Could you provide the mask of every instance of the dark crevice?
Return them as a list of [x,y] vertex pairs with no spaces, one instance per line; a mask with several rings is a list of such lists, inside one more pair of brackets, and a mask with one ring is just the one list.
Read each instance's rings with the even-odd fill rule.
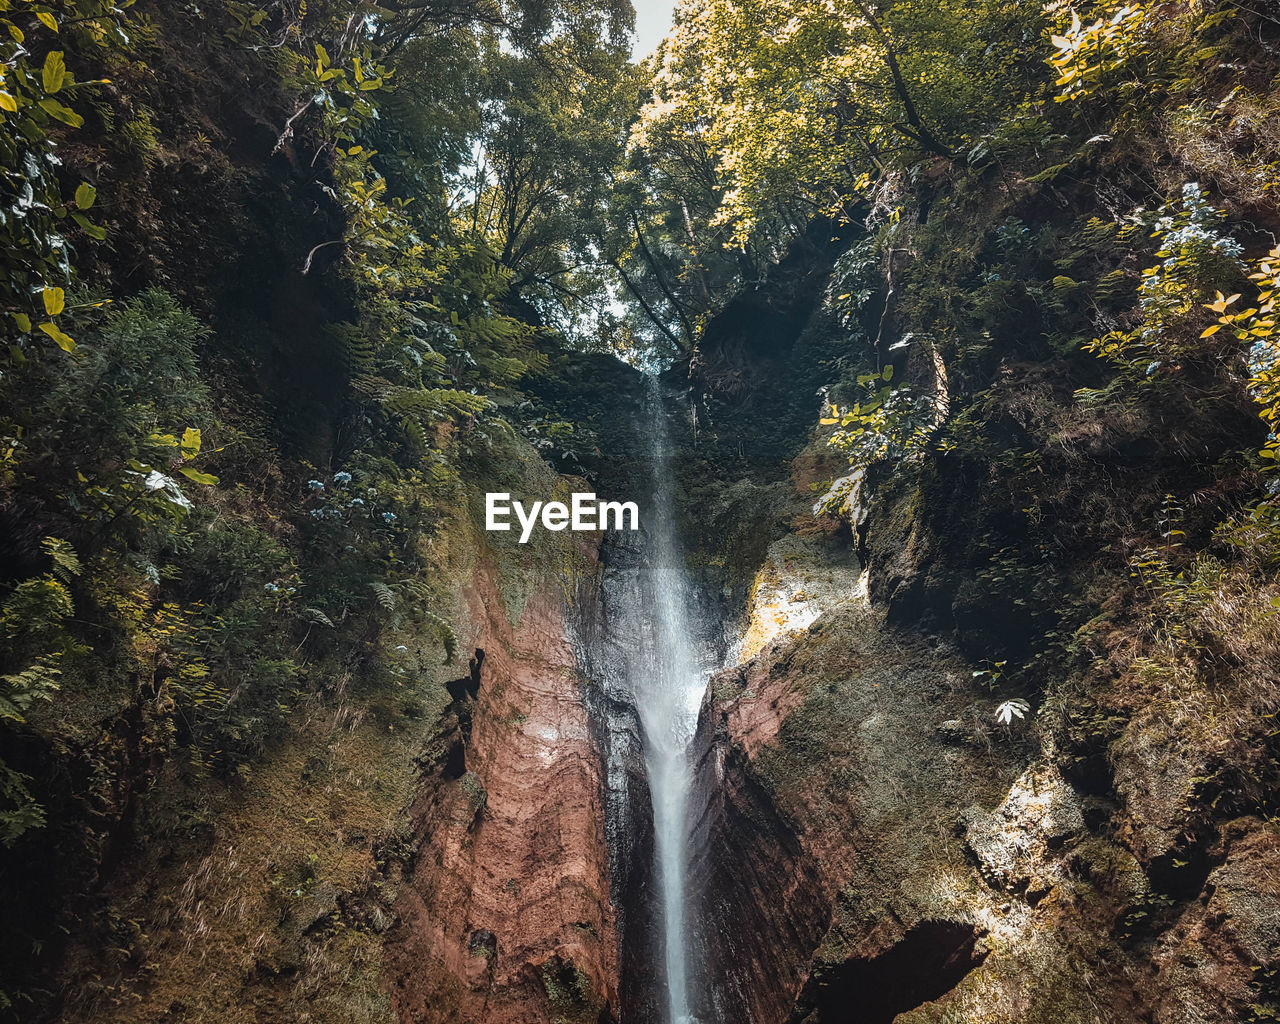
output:
[[923,921],[912,928],[896,943],[877,957],[852,959],[816,972],[804,988],[791,1019],[792,1024],[854,1024],[891,1024],[898,1015],[938,999],[957,986],[969,972],[981,964],[988,952],[978,944],[983,932],[972,925],[945,921]]
[[477,648],[473,657],[469,660],[468,675],[456,680],[448,681],[445,685],[452,700],[456,702],[463,702],[476,699],[479,693],[481,682],[481,672],[485,654],[483,649]]
[[439,738],[444,748],[443,756],[434,763],[440,766],[442,777],[447,780],[459,780],[466,772],[466,748],[470,740],[473,704],[478,696],[481,685],[482,668],[485,656],[483,649],[477,648],[469,663],[469,675],[445,683],[446,688],[451,700]]

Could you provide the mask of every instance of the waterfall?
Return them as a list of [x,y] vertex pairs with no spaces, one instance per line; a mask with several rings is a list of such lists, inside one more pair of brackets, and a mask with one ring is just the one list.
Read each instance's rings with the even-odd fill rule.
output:
[[694,775],[691,747],[708,678],[704,647],[694,640],[695,605],[693,590],[687,577],[675,514],[671,443],[656,377],[649,381],[650,444],[652,489],[647,518],[648,552],[644,590],[648,606],[647,625],[638,662],[642,668],[633,675],[634,698],[643,732],[645,762],[654,816],[654,856],[660,906],[658,919],[663,942],[668,1024],[697,1024],[691,1008],[690,978],[697,976],[690,959],[696,952],[690,938],[690,922],[686,919],[688,870],[691,861],[689,808]]

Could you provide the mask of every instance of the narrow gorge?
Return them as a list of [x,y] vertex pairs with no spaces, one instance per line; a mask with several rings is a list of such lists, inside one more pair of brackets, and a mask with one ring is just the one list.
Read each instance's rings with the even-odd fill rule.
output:
[[1280,19],[1272,3],[1228,0],[677,0],[0,0],[0,908],[0,1023],[130,1024],[1264,1024],[1280,1017]]

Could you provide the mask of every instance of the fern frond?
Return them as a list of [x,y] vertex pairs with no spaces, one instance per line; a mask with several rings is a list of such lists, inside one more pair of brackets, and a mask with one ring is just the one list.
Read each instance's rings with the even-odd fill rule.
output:
[[82,564],[74,548],[68,541],[51,536],[44,538],[41,542],[42,547],[52,560],[53,564],[52,572],[55,577],[65,585],[69,585],[71,579],[79,576],[83,570]]
[[373,591],[377,603],[385,610],[392,611],[396,608],[397,600],[394,591],[384,582],[375,580],[369,583],[369,587]]
[[394,585],[394,589],[407,599],[412,601],[423,602],[429,600],[431,595],[428,586],[420,580],[413,578],[407,578]]
[[[31,781],[30,777],[9,768],[4,762],[0,760],[0,804],[8,805],[0,810],[0,845],[11,846],[23,833],[45,826],[46,818],[44,808],[34,799],[26,784]],[[0,1008],[8,1008],[8,1001],[0,997]]]
[[489,404],[487,397],[453,389],[416,389],[402,388],[384,399],[384,405],[388,412],[400,416],[409,416],[435,423],[456,415],[473,415],[485,410]]
[[363,396],[380,402],[385,400],[397,390],[396,386],[384,378],[370,374],[359,374],[352,378],[350,385],[353,391]]
[[6,719],[20,724],[25,721],[25,714],[37,700],[50,701],[59,687],[57,680],[61,671],[51,658],[44,658],[20,672],[0,676],[0,719]]
[[348,369],[353,375],[370,373],[375,363],[375,348],[372,340],[356,326],[343,324],[330,327],[331,334],[338,342]]
[[313,607],[308,607],[303,610],[301,617],[306,622],[318,624],[330,629],[336,628],[328,616],[320,610]]
[[438,637],[444,648],[446,665],[453,664],[456,656],[458,643],[456,635],[450,623],[443,618],[431,612],[423,611],[423,618],[429,625],[433,626]]

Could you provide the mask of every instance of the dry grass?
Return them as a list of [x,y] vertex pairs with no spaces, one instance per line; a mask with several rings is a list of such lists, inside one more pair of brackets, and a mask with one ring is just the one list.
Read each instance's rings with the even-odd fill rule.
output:
[[[167,1019],[242,1024],[268,1019],[307,1021],[316,1024],[369,1024],[394,1020],[381,986],[381,930],[392,920],[384,905],[391,895],[374,862],[373,849],[381,838],[394,834],[414,781],[413,759],[423,737],[361,721],[358,707],[344,706],[299,722],[291,740],[255,769],[238,792],[214,786],[193,789],[171,804],[158,801],[147,807],[145,826],[170,842],[148,841],[146,862],[112,891],[114,917],[138,924],[110,971],[103,971],[99,950],[78,949],[72,960],[76,995],[62,1019],[137,1024]],[[351,920],[343,908],[351,901],[370,911]],[[210,822],[183,835],[181,822]]]

